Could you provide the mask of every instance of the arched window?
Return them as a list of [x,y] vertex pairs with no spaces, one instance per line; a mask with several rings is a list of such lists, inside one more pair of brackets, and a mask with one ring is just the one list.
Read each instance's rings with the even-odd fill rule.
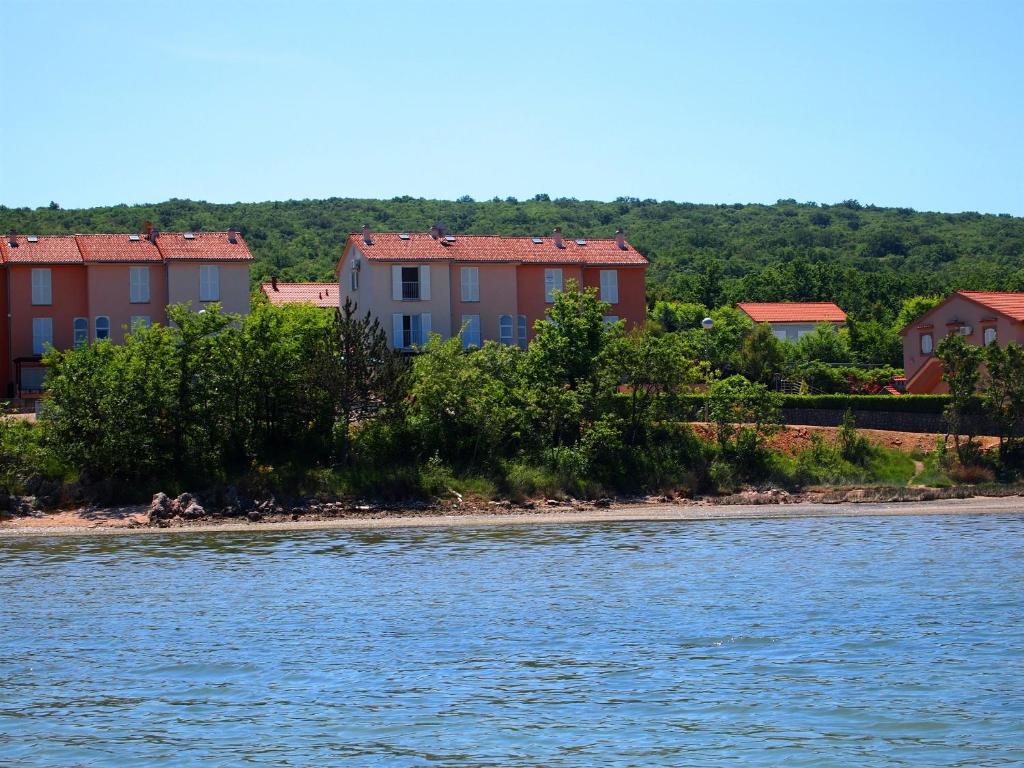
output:
[[932,333],[922,333],[920,339],[920,345],[921,353],[927,355],[932,353],[933,343]]
[[97,316],[95,319],[95,337],[96,341],[110,338],[110,319],[106,316]]
[[87,318],[79,318],[73,319],[73,333],[74,347],[77,348],[84,346],[88,341],[88,323]]
[[502,344],[509,345],[513,344],[513,319],[511,315],[501,315],[499,319],[500,341]]
[[989,326],[984,329],[983,334],[983,342],[985,346],[995,343],[997,339],[997,328],[994,326]]

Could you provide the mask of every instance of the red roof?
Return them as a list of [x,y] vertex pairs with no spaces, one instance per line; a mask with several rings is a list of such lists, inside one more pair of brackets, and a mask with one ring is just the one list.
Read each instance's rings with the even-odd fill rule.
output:
[[738,308],[749,316],[754,322],[781,323],[805,323],[846,322],[846,313],[837,305],[831,302],[798,302],[754,303],[746,302],[737,304]]
[[0,258],[4,263],[19,264],[81,264],[83,260],[74,236],[40,236],[31,243],[26,235],[15,237],[16,247],[10,245],[9,236],[5,235],[0,240]]
[[355,244],[368,259],[386,261],[441,261],[614,266],[646,266],[648,260],[627,243],[621,249],[614,239],[582,240],[582,245],[572,238],[563,238],[563,248],[556,247],[551,236],[541,238],[486,235],[459,235],[450,241],[442,237],[434,238],[428,233],[409,233],[401,235],[397,232],[375,233],[371,235],[372,244],[366,245],[361,234],[350,234],[345,245]]
[[263,283],[260,290],[268,296],[271,304],[278,305],[297,303],[311,303],[318,307],[325,308],[339,308],[339,287],[337,283],[308,282],[304,283],[286,283],[278,282],[275,289],[272,283]]
[[161,262],[161,256],[157,247],[144,237],[136,235],[133,241],[128,234],[101,234],[97,235],[77,235],[75,238],[82,256],[86,262]]
[[251,262],[252,257],[242,236],[238,233],[235,244],[228,242],[228,232],[195,232],[188,239],[181,233],[163,233],[159,235],[155,246],[141,235],[135,241],[130,234],[44,235],[38,236],[20,235],[15,238],[16,247],[11,247],[7,234],[0,238],[0,262],[15,264],[65,264],[155,262],[172,260],[223,261]]
[[963,290],[955,292],[998,313],[1019,321],[1024,321],[1024,293],[1014,292],[974,291]]
[[[230,243],[228,232],[196,232],[192,233],[160,233],[157,239],[157,246],[165,260],[185,260],[252,261],[252,257],[244,240],[240,233],[236,233],[236,243]],[[186,238],[184,234],[190,234],[191,238]]]

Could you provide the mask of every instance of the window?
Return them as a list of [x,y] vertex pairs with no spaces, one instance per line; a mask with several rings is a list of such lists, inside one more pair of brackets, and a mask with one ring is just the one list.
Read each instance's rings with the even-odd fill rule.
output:
[[151,320],[150,316],[140,315],[131,316],[130,320],[129,331],[134,332],[137,327],[149,328],[151,324]]
[[420,296],[419,271],[418,267],[403,267],[401,272],[402,288],[402,300],[419,300]]
[[556,291],[561,291],[563,286],[562,279],[562,269],[558,268],[549,268],[544,270],[544,279],[545,303],[553,303],[554,299],[553,293]]
[[470,346],[481,347],[481,332],[480,315],[474,314],[472,315],[462,315],[462,339],[464,348],[469,348]]
[[35,268],[31,270],[32,296],[32,305],[48,305],[52,304],[52,293],[51,270],[48,268]]
[[408,349],[426,344],[431,330],[431,316],[428,312],[414,315],[393,314],[393,346],[397,349]]
[[500,343],[506,345],[512,345],[514,328],[513,319],[511,315],[501,315],[499,318],[499,329]]
[[788,336],[786,329],[774,329],[772,332],[777,339],[781,341],[788,341]]
[[35,355],[43,354],[46,350],[45,347],[53,345],[53,323],[52,318],[47,317],[43,318],[33,318],[32,322],[33,344],[32,348]]
[[619,321],[619,317],[614,315],[608,315],[602,317],[604,324],[611,325],[616,323]]
[[610,304],[617,304],[619,300],[617,274],[617,270],[600,270],[600,300],[605,303]]
[[26,366],[21,369],[21,375],[20,388],[22,392],[35,393],[42,392],[45,376],[46,369],[41,366]]
[[430,300],[430,266],[410,266],[392,265],[392,300],[400,301]]
[[110,338],[110,319],[106,316],[97,316],[95,319],[95,338],[97,341]]
[[359,287],[359,272],[353,268],[350,273],[350,282],[352,291],[358,291]]
[[219,267],[215,265],[204,265],[199,267],[200,297],[200,301],[219,301],[220,297],[219,288]]
[[479,267],[462,267],[460,271],[461,302],[479,302]]
[[922,333],[920,337],[920,349],[922,354],[928,355],[932,353],[933,343],[933,338],[931,333]]
[[518,336],[518,344],[521,349],[526,349],[528,345],[528,327],[526,315],[521,314],[517,316]]
[[990,326],[983,329],[983,340],[984,346],[988,346],[996,342],[997,338],[997,328],[994,326]]
[[129,273],[130,281],[130,303],[148,303],[150,300],[150,272],[149,267],[130,267]]
[[79,348],[88,343],[88,319],[79,317],[73,319],[73,340],[75,348]]

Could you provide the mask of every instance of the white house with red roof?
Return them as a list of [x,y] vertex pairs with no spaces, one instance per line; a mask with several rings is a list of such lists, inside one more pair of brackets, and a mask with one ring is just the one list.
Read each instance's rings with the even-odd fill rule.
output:
[[933,352],[940,340],[950,334],[958,334],[970,343],[981,346],[1010,343],[1024,344],[1024,293],[1011,292],[970,291],[955,291],[944,301],[902,329],[905,375],[907,380],[906,391],[915,394],[940,394],[948,392],[948,387],[942,380],[942,365]]
[[544,317],[553,300],[553,294],[573,281],[580,287],[593,287],[608,306],[607,321],[623,320],[628,328],[643,326],[646,315],[645,280],[648,260],[626,241],[621,230],[609,239],[568,239],[556,228],[550,237],[516,237],[485,235],[449,235],[435,226],[428,232],[399,232],[373,233],[366,226],[361,233],[350,234],[336,268],[341,303],[350,298],[361,310],[373,313],[389,331],[395,349],[410,349],[422,345],[433,331],[445,338],[461,332],[464,346],[479,346],[486,340],[525,346],[533,335],[533,323]]
[[737,308],[748,316],[756,323],[768,323],[776,337],[781,340],[795,342],[821,324],[828,324],[838,328],[845,324],[847,317],[845,312],[833,302],[779,302],[767,303],[743,302],[737,304]]

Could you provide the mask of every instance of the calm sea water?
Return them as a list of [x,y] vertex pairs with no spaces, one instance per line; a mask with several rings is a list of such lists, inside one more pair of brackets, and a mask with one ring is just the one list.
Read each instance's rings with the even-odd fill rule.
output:
[[259,765],[482,766],[762,766],[1020,766],[1024,759],[1024,517],[1007,516],[705,522],[354,532],[191,534],[84,538],[0,540],[0,764],[70,766]]

